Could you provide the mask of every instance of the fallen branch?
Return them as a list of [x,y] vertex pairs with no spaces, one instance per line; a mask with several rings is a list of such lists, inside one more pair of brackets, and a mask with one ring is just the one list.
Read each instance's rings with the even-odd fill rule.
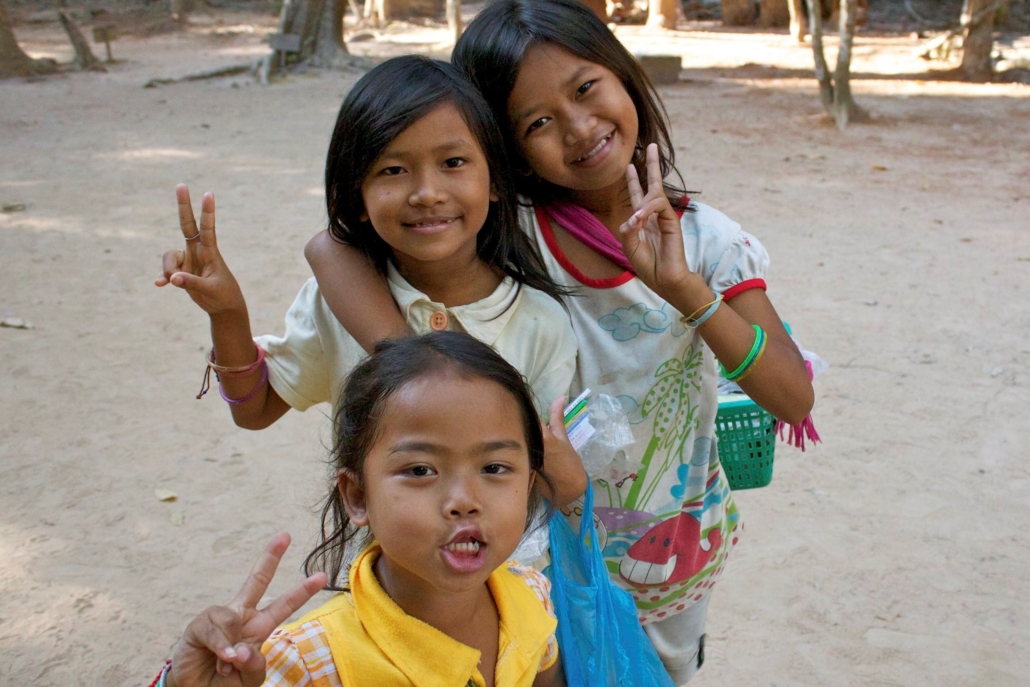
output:
[[246,63],[248,64],[236,65],[210,70],[175,78],[158,78],[152,79],[144,84],[144,88],[156,88],[157,86],[185,82],[204,80],[236,75],[253,71],[257,66],[253,63]]

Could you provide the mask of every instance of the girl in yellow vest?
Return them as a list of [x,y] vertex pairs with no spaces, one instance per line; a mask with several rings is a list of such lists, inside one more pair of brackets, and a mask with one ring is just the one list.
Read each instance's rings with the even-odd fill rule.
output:
[[[334,473],[322,514],[322,534],[304,566],[308,579],[264,608],[257,607],[290,540],[285,532],[275,537],[231,604],[205,610],[190,623],[155,683],[161,687],[268,686],[334,686],[504,687],[564,684],[554,632],[556,626],[546,578],[535,570],[508,562],[524,533],[541,495],[550,499],[555,491],[543,469],[543,438],[531,394],[521,375],[491,348],[464,333],[440,332],[384,343],[350,375],[337,406],[333,446]],[[297,622],[276,628],[324,586],[339,593]],[[343,565],[344,545],[367,525],[372,539],[347,572]],[[558,440],[567,441],[563,429],[555,429]]]

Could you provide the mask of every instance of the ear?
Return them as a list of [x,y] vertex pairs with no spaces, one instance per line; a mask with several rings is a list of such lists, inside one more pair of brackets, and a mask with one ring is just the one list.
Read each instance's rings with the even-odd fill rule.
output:
[[338,487],[342,502],[351,523],[358,527],[368,526],[368,516],[365,492],[356,473],[347,469],[340,469],[338,473]]
[[366,212],[362,212],[359,216],[359,220],[364,223],[369,221],[369,216]]
[[499,196],[496,191],[496,189],[493,183],[491,183],[490,188],[489,202],[499,202]]

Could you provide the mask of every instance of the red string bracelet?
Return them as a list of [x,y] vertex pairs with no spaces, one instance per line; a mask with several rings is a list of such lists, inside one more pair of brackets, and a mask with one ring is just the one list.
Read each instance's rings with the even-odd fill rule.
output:
[[166,660],[165,664],[154,679],[150,684],[149,687],[156,687],[163,677],[171,664],[171,660]]

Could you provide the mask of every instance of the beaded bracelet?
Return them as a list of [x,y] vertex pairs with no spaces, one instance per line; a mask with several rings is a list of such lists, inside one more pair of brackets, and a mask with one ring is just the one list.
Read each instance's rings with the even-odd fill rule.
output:
[[210,379],[211,371],[215,372],[216,379],[220,382],[222,377],[229,378],[242,378],[250,375],[265,363],[266,351],[259,345],[255,344],[257,351],[257,359],[252,363],[245,366],[232,367],[217,365],[213,346],[206,357],[207,365],[202,382],[202,386],[196,398],[200,399],[210,390]]
[[720,368],[725,378],[731,381],[735,381],[746,373],[749,367],[752,366],[759,350],[763,346],[766,336],[764,331],[758,324],[753,324],[752,326],[756,334],[754,342],[747,356],[733,372],[728,372],[720,362]]

